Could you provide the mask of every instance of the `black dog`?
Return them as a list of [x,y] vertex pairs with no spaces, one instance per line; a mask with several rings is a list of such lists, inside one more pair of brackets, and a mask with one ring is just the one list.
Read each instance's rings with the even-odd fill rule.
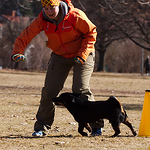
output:
[[59,96],[60,97],[53,98],[53,103],[54,101],[56,105],[61,105],[65,106],[68,110],[73,116],[75,120],[79,123],[78,132],[83,136],[87,136],[87,133],[83,132],[84,127],[90,132],[91,132],[91,128],[88,123],[96,122],[97,120],[102,119],[108,119],[112,126],[115,132],[116,133],[112,136],[110,137],[114,137],[117,136],[120,132],[119,126],[121,122],[128,126],[131,130],[134,136],[136,136],[137,135],[128,119],[126,112],[123,108],[121,104],[116,98],[112,96],[106,101],[87,101],[83,100],[75,94],[71,93],[64,93]]

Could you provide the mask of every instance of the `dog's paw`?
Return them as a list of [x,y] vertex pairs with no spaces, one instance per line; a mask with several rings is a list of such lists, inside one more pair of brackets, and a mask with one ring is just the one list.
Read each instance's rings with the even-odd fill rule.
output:
[[88,136],[89,135],[85,132],[84,132],[80,135],[84,136]]
[[110,138],[114,138],[116,136],[113,135],[111,136],[108,137]]
[[137,135],[136,131],[134,131],[133,134],[135,137]]

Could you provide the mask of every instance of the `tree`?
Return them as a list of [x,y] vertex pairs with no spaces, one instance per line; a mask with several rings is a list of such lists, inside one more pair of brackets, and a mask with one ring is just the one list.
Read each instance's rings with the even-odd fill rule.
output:
[[[31,3],[30,4],[28,0],[17,0],[13,1],[3,0],[4,1],[0,2],[0,22],[1,20],[3,24],[2,28],[3,36],[1,37],[0,48],[1,46],[0,54],[0,58],[2,62],[2,67],[5,68],[17,68],[19,67],[18,63],[13,63],[10,59],[10,58],[15,40],[22,31],[30,22],[32,18],[32,16],[31,15],[31,19],[26,17],[22,17],[21,11],[21,9],[24,14],[28,14],[26,12],[30,13],[32,12]],[[10,9],[10,15],[9,13],[10,17],[12,12],[11,10],[12,8],[18,11],[17,12],[14,17],[15,21],[8,20],[7,18],[3,17],[4,16],[6,10],[7,16]],[[37,3],[41,5],[40,1],[34,0],[34,3]],[[36,6],[38,7],[37,4]],[[43,40],[42,37],[41,39]],[[38,8],[37,10],[39,10]]]
[[149,6],[146,2],[146,1],[141,2],[140,0],[129,1],[131,0],[123,0],[119,1],[119,0],[115,1],[111,0],[103,0],[101,1],[97,0],[93,1],[89,0],[83,0],[85,1],[78,0],[77,2],[73,1],[74,4],[81,9],[85,11],[88,16],[94,23],[97,27],[98,37],[97,35],[96,49],[99,53],[100,57],[99,62],[98,71],[103,71],[104,69],[104,57],[108,46],[114,41],[128,38],[136,44],[148,50],[149,50],[150,46],[149,41],[150,43],[150,30],[149,26],[150,24],[149,19],[150,21],[149,14]]
[[42,7],[41,2],[40,0],[14,0],[12,1],[8,0],[4,0],[0,2],[0,15],[6,11],[9,10],[17,10],[18,14],[19,14],[23,16],[27,16],[27,15],[29,16],[30,14],[30,18],[32,16],[37,16],[37,14],[41,11]]
[[[132,0],[134,1],[126,0],[115,0],[117,1],[111,0],[94,0],[96,1],[88,0],[72,0],[73,5],[83,10],[92,21],[97,27],[98,36],[97,37],[97,41],[95,46],[96,48],[97,53],[98,51],[100,57],[98,65],[97,71],[103,71],[104,69],[104,60],[106,51],[111,44],[115,41],[124,41],[125,39],[129,39],[137,45],[147,50],[150,50],[150,29],[149,2],[148,0]],[[2,8],[6,9],[6,7],[10,9],[12,8],[11,6],[17,10],[21,10],[19,11],[24,15],[28,15],[28,13],[32,13],[35,17],[41,10],[41,4],[40,0],[17,0],[13,1],[3,0],[0,4],[0,8]],[[15,33],[13,33],[13,29],[8,26],[10,37],[15,37]],[[1,16],[2,9],[0,9],[0,14]],[[12,41],[13,44],[13,39],[11,39]]]

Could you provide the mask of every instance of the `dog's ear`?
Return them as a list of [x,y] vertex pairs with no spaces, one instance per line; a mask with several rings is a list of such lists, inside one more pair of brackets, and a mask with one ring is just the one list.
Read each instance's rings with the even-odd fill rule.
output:
[[74,97],[73,99],[72,97],[72,103],[75,103],[76,102]]

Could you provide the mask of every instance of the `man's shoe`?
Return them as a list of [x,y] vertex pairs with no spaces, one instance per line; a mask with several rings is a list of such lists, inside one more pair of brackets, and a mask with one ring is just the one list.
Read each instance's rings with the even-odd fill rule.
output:
[[37,137],[42,137],[46,135],[43,131],[36,131],[31,135]]
[[101,128],[93,128],[92,131],[91,135],[93,136],[97,136],[101,135]]

